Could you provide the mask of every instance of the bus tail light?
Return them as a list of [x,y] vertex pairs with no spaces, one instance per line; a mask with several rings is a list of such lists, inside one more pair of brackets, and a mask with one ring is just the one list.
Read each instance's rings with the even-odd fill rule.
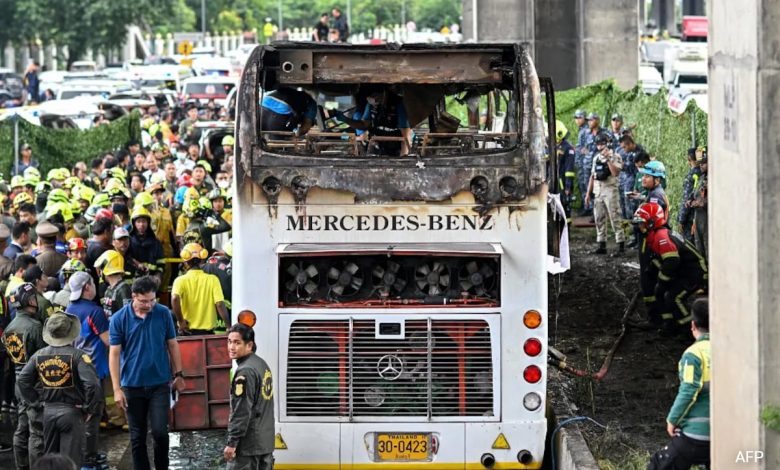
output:
[[540,354],[542,349],[542,345],[540,340],[536,338],[529,338],[524,344],[523,348],[525,353],[529,356],[534,357]]
[[542,401],[540,395],[534,392],[530,392],[524,396],[523,400],[523,404],[526,409],[530,411],[536,411],[541,405]]
[[542,376],[542,371],[538,366],[534,365],[529,365],[524,371],[523,376],[525,380],[529,383],[536,383],[540,381]]
[[242,310],[239,314],[237,319],[239,323],[243,324],[251,328],[255,326],[256,322],[256,317],[255,313],[249,310]]
[[527,328],[534,329],[540,326],[542,321],[541,315],[538,311],[534,310],[529,310],[524,314],[523,321],[524,324]]

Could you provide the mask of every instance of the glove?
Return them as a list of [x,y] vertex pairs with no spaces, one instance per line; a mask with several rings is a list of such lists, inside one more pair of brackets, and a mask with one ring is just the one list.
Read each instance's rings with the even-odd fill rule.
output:
[[205,223],[208,228],[214,228],[218,226],[219,222],[213,217],[210,216],[205,219]]

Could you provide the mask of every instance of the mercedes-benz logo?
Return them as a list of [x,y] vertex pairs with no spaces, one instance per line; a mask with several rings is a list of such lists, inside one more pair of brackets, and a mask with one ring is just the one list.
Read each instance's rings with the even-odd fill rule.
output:
[[397,356],[388,354],[380,358],[377,362],[377,371],[379,376],[385,380],[390,381],[394,381],[401,377],[404,371],[404,365],[402,360]]

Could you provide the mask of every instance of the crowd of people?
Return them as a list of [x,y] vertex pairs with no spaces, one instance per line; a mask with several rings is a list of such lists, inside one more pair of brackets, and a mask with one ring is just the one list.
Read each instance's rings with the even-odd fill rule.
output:
[[674,230],[671,226],[669,200],[665,192],[667,175],[664,164],[637,143],[631,127],[624,127],[623,116],[617,113],[612,115],[610,129],[602,128],[599,114],[578,109],[573,116],[578,127],[576,146],[568,142],[568,131],[563,123],[557,122],[556,131],[559,189],[565,210],[570,214],[575,200],[575,180],[580,196],[581,216],[593,216],[596,227],[596,255],[607,254],[607,221],[614,233],[618,257],[626,252],[626,237],[632,238],[627,247],[639,250],[640,290],[650,325],[659,328],[662,335],[692,334],[696,342],[685,351],[679,363],[680,390],[666,420],[671,442],[652,456],[647,469],[689,468],[693,465],[709,465],[709,386],[710,374],[709,312],[706,295],[708,283],[707,252],[707,148],[690,148],[687,153],[689,171],[685,178]]
[[[135,461],[145,459],[147,425],[156,441],[155,459],[167,462],[167,418],[170,393],[159,399],[160,390],[181,389],[181,366],[175,336],[223,333],[230,324],[232,226],[231,193],[234,137],[224,136],[220,152],[201,150],[193,123],[198,119],[197,108],[189,108],[187,118],[173,127],[166,113],[146,115],[142,142],[132,141],[124,148],[66,168],[43,170],[31,144],[21,143],[19,164],[10,170],[11,180],[0,182],[0,308],[3,336],[0,366],[0,400],[3,416],[17,421],[13,442],[0,442],[0,452],[13,449],[17,468],[26,469],[42,455],[60,451],[84,468],[107,468],[105,454],[100,453],[97,438],[100,428],[120,428],[130,432]],[[146,315],[155,321],[132,322]],[[43,392],[35,380],[44,380]]]

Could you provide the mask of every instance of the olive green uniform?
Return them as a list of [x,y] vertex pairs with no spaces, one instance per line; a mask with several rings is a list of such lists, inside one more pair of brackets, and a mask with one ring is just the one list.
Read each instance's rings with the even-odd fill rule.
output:
[[[13,439],[14,452],[17,469],[22,470],[29,469],[31,464],[43,454],[43,428],[42,405],[37,402],[29,402],[23,398],[17,381],[15,392],[17,400],[18,423]],[[23,311],[19,310],[16,316],[6,329],[3,335],[3,341],[18,376],[22,369],[28,362],[29,358],[39,350],[47,346],[42,337],[43,324],[35,316]]]
[[85,415],[95,415],[94,419],[99,419],[99,412],[102,405],[102,392],[95,368],[88,354],[71,346],[49,346],[37,351],[17,376],[17,385],[23,398],[30,402],[40,402],[44,405],[43,418],[44,453],[60,453],[68,456],[75,462],[77,467],[81,468],[85,435]]
[[237,360],[238,367],[235,372],[231,390],[227,446],[236,448],[236,458],[227,465],[227,470],[271,470],[273,466],[273,453],[275,441],[274,419],[273,379],[270,369],[265,361],[254,353]]

